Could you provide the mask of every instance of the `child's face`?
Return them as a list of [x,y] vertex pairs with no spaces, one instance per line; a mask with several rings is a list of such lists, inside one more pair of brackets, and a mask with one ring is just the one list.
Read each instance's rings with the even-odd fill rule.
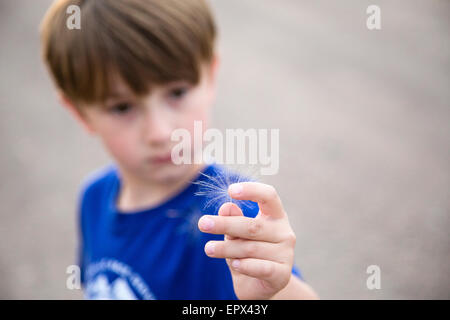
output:
[[84,116],[80,118],[84,125],[91,133],[99,136],[108,151],[116,161],[121,169],[127,173],[153,183],[162,183],[175,181],[192,170],[192,165],[174,165],[171,160],[171,148],[179,142],[171,140],[171,133],[178,128],[183,128],[189,131],[193,140],[194,134],[194,120],[203,121],[203,129],[208,128],[209,112],[215,97],[215,84],[216,62],[209,66],[204,66],[199,84],[193,86],[186,82],[181,81],[158,87],[154,87],[148,95],[141,98],[136,97],[119,79],[115,81],[115,95],[108,98],[103,108],[99,105],[83,107]]

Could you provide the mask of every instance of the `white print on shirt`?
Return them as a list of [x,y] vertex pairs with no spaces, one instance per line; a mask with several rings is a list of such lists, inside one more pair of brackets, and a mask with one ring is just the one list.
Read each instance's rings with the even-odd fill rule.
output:
[[111,283],[109,283],[107,277],[103,275],[100,275],[95,278],[95,280],[89,283],[86,291],[89,296],[89,299],[104,300],[136,300],[137,298],[134,294],[132,290],[124,279],[118,278]]
[[[134,300],[138,299],[138,295],[142,297],[142,299],[152,300],[156,299],[154,295],[150,290],[144,280],[136,273],[132,271],[131,267],[117,260],[104,258],[98,262],[89,264],[86,270],[86,283],[85,298],[88,299],[113,300]],[[108,274],[112,280],[111,283],[108,279]]]

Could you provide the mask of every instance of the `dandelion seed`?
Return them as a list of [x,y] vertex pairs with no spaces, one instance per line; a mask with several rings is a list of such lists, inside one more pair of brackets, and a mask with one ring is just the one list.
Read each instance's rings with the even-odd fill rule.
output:
[[193,182],[193,184],[199,185],[199,191],[194,194],[198,196],[203,196],[207,199],[204,205],[204,209],[213,207],[214,209],[218,210],[223,203],[228,202],[234,203],[242,209],[245,207],[250,208],[254,206],[254,202],[246,200],[234,200],[228,193],[228,189],[231,184],[250,181],[255,181],[254,175],[244,174],[235,169],[230,169],[224,166],[215,166],[213,174],[200,173],[205,179]]

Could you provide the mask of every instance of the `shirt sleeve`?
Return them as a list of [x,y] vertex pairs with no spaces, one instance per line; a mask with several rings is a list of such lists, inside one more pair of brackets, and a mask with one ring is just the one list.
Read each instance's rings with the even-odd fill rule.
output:
[[292,270],[292,274],[296,276],[301,280],[304,281],[303,275],[302,275],[300,270],[294,263]]
[[76,262],[80,270],[80,283],[84,288],[85,280],[85,257],[84,259],[85,254],[84,231],[83,206],[85,202],[85,198],[89,185],[88,181],[83,181],[80,186],[79,191],[77,204],[76,211],[76,217],[77,239],[76,258]]

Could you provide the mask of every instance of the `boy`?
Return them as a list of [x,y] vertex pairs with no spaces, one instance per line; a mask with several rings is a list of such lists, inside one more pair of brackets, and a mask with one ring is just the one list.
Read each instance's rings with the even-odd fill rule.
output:
[[[195,196],[199,184],[209,176],[216,177],[225,171],[220,165],[192,164],[175,165],[171,160],[171,150],[174,145],[170,134],[177,128],[185,128],[193,135],[194,121],[202,121],[204,129],[208,127],[210,107],[214,101],[218,60],[215,50],[216,29],[210,10],[204,0],[125,0],[121,1],[93,0],[62,0],[52,5],[42,23],[43,57],[56,84],[62,103],[88,132],[99,137],[114,160],[112,164],[90,175],[82,185],[79,204],[80,238],[79,261],[86,298],[113,299],[288,299],[316,298],[314,291],[301,280],[301,276],[293,264],[295,237],[276,191],[272,186],[254,182],[234,183],[229,188],[230,196],[238,200],[250,200],[259,205],[242,209],[229,201],[202,217],[205,197]],[[81,13],[80,29],[70,29],[66,27],[68,5],[78,5]]]

